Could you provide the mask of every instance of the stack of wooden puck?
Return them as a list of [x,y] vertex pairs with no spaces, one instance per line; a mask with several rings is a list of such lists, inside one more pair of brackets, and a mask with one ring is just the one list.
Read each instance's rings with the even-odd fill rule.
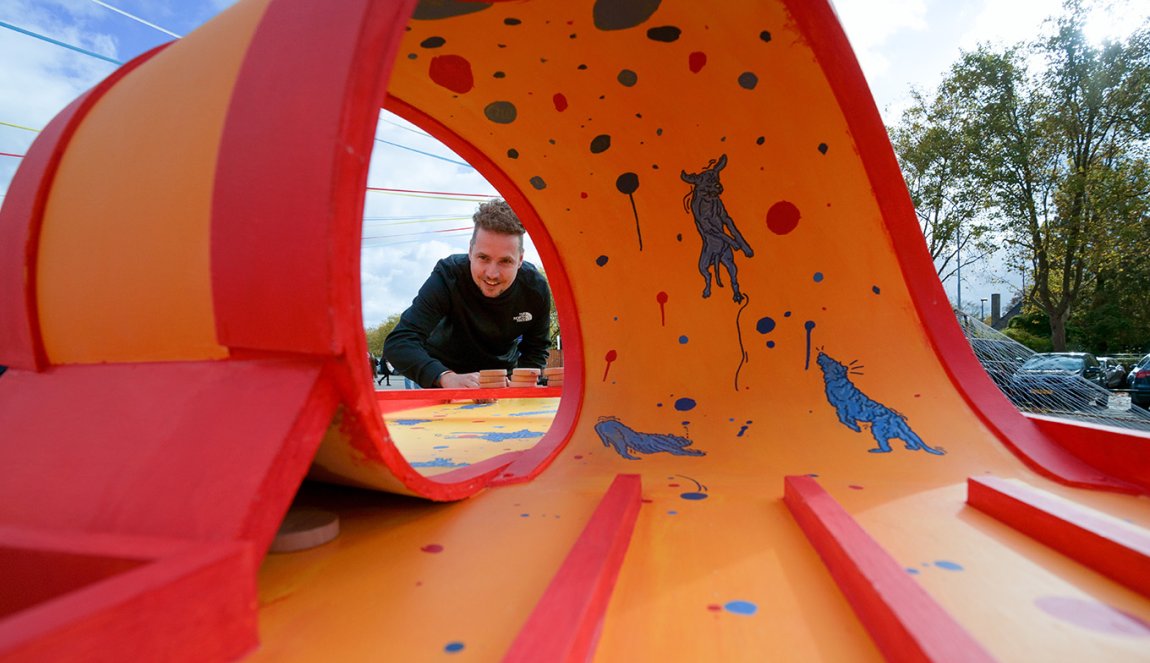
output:
[[555,386],[562,387],[564,375],[563,367],[543,368],[543,376],[545,377],[547,386]]
[[504,369],[485,369],[480,371],[480,388],[502,388],[507,386],[507,371]]
[[511,387],[536,387],[539,380],[540,371],[536,368],[516,368],[512,370],[511,381]]

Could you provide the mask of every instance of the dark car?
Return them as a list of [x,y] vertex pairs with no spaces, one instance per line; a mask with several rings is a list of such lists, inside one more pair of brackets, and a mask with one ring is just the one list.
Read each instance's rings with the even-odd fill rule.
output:
[[1052,410],[1082,410],[1094,405],[1106,407],[1109,401],[1109,395],[1104,386],[1106,376],[1098,360],[1090,353],[1040,353],[1034,355],[1020,366],[1011,379],[1007,394],[1017,405]]
[[1150,367],[1150,354],[1148,354],[1132,365],[1127,377],[1125,386],[1132,388],[1135,375],[1139,370]]
[[1018,369],[1033,352],[1025,346],[1015,341],[1009,339],[989,338],[969,338],[971,347],[984,369],[1000,389],[1005,391],[1009,388],[1011,378]]
[[1146,409],[1150,409],[1150,353],[1139,361],[1132,372],[1132,377],[1130,385],[1130,395],[1132,405]]
[[1126,386],[1127,378],[1127,369],[1118,359],[1110,357],[1097,357],[1102,369],[1104,377],[1105,375],[1103,386],[1109,389],[1119,389]]

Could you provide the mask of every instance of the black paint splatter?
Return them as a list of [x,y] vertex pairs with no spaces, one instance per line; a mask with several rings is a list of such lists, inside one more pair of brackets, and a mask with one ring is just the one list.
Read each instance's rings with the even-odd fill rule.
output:
[[484,113],[487,118],[493,122],[501,124],[508,124],[514,122],[517,117],[517,109],[511,102],[505,101],[498,101],[488,104],[484,109]]
[[602,134],[595,137],[590,144],[590,151],[594,154],[602,153],[611,147],[611,136],[604,134]]
[[420,44],[421,47],[430,49],[442,47],[447,42],[444,38],[436,36],[437,37],[430,37],[424,40]]
[[743,72],[738,78],[739,85],[744,88],[750,90],[754,89],[758,83],[758,78],[753,72]]
[[624,69],[618,74],[617,79],[619,83],[627,87],[633,87],[637,82],[638,76],[633,70]]
[[507,156],[512,159],[519,159],[519,151],[513,148],[507,151]]
[[640,225],[633,193],[639,188],[639,179],[637,174],[633,172],[625,172],[617,178],[616,185],[617,189],[622,193],[629,196],[636,224],[636,230],[638,239],[639,251],[643,251],[643,245]]
[[418,3],[412,17],[416,20],[433,20],[442,19],[474,13],[490,8],[491,3],[482,3],[465,0],[427,0]]
[[765,31],[760,32],[759,37],[763,42],[770,42],[772,38],[770,31]]
[[604,255],[600,255],[596,260],[596,264],[601,267],[605,266],[609,260],[608,256]]
[[538,190],[544,190],[547,186],[546,182],[539,176],[535,176],[530,179],[531,186]]
[[521,24],[523,22],[519,19],[509,17],[504,19],[504,24],[510,26],[516,26]]
[[652,28],[647,31],[647,37],[654,41],[665,42],[669,43],[678,40],[681,35],[681,31],[678,27],[672,26],[661,26]]
[[625,29],[635,27],[647,21],[659,7],[661,0],[596,0],[593,9],[593,20],[596,28],[604,31]]
[[765,142],[765,137],[763,136],[759,136],[756,140],[756,144],[762,146]]
[[818,149],[821,153],[825,155],[829,149],[827,144],[825,143],[820,143],[818,147]]

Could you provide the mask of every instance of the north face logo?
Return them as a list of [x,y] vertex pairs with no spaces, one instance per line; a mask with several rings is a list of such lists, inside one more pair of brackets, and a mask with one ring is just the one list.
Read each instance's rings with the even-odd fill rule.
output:
[[524,311],[518,314],[514,319],[517,322],[530,322],[533,318],[532,313]]

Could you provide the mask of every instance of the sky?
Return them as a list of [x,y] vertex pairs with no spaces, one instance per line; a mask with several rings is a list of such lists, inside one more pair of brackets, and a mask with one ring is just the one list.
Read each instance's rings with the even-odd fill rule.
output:
[[[25,153],[41,128],[75,98],[114,71],[118,65],[155,46],[190,32],[235,0],[0,0],[0,195],[4,194],[20,161],[17,156]],[[466,252],[472,215],[478,201],[497,193],[476,171],[422,130],[386,112],[380,117],[373,159],[390,165],[369,170],[361,267],[364,326],[371,327],[406,308],[437,260],[448,254]],[[1010,44],[1034,38],[1041,31],[1044,19],[1059,13],[1062,0],[834,0],[835,7],[888,127],[909,104],[911,88],[932,91],[961,52],[983,43]],[[1020,289],[1021,275],[1007,271],[999,258],[963,270],[962,299],[968,310],[977,310],[982,299],[1001,292],[1005,305]],[[1133,26],[1150,18],[1150,3],[1145,0],[1100,0],[1088,28],[1088,37],[1097,41],[1125,37]],[[540,266],[539,256],[528,239],[526,259]],[[956,296],[955,278],[943,284],[953,303]],[[399,189],[434,193],[408,193],[378,189]]]

